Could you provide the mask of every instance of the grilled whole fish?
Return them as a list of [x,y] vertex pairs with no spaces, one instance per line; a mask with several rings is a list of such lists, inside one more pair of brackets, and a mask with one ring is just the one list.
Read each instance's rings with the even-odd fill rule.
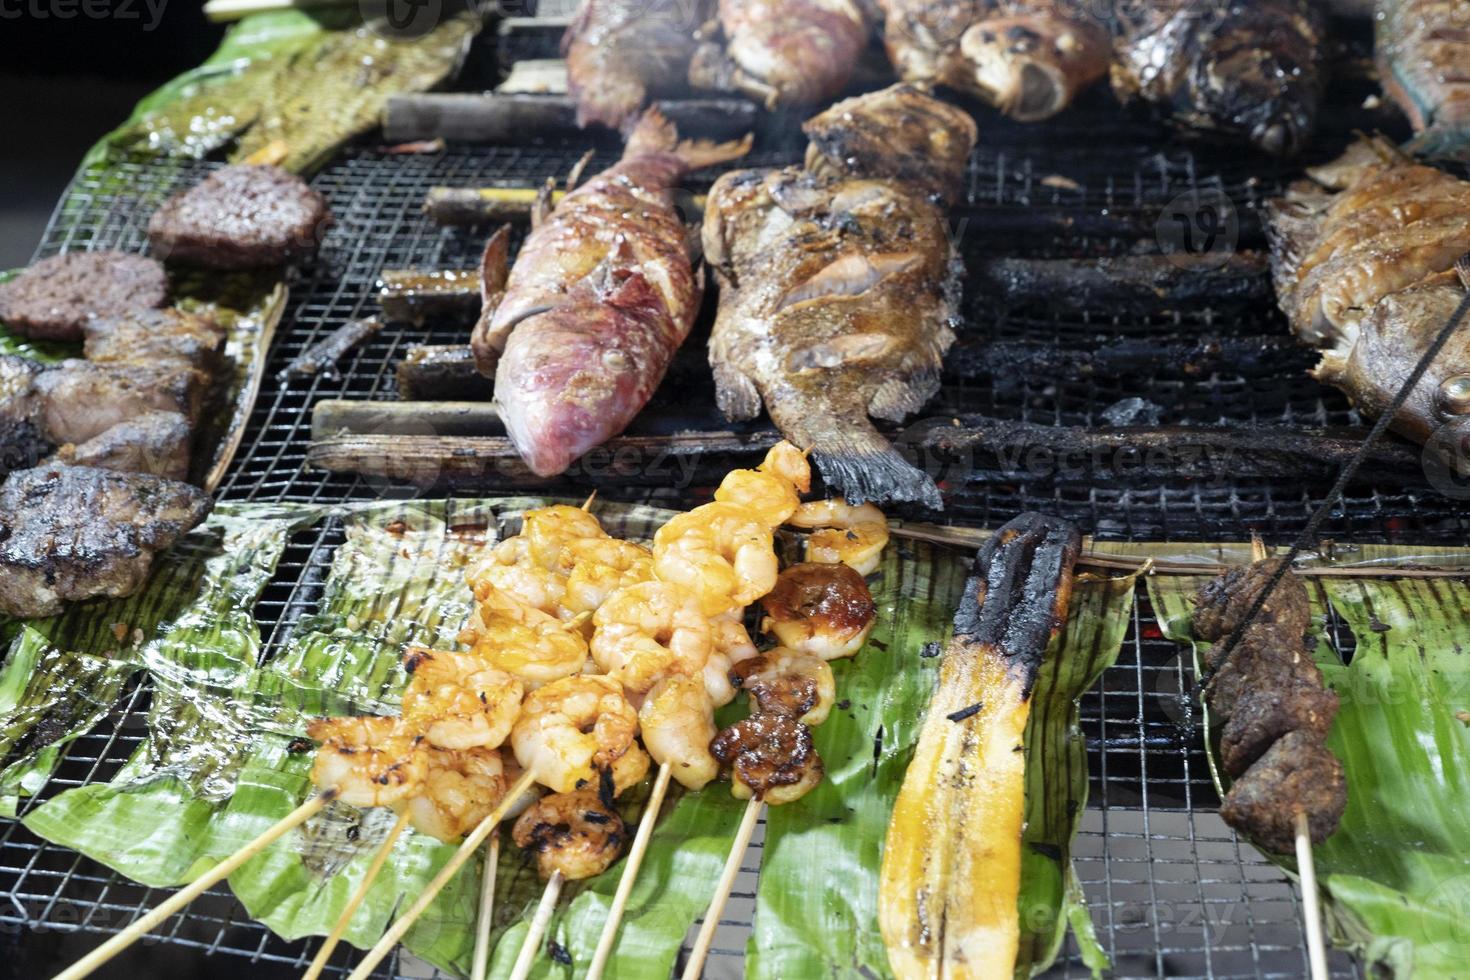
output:
[[1048,118],[1068,106],[1077,94],[1107,74],[1111,54],[1109,33],[1082,0],[879,0],[886,13],[884,44],[900,77],[909,81],[940,82],[976,95],[1017,120],[1034,121]]
[[619,129],[627,122],[634,121],[651,96],[679,88],[687,82],[690,61],[697,47],[696,32],[710,15],[711,0],[584,0],[576,17],[568,27],[562,41],[562,52],[567,61],[569,92],[577,105],[578,126],[596,123]]
[[[1321,182],[1298,185],[1268,207],[1273,269],[1279,301],[1299,339],[1324,351],[1313,376],[1344,391],[1365,414],[1378,415],[1385,410],[1462,299],[1466,288],[1456,264],[1470,251],[1470,183],[1400,157],[1388,145],[1376,144],[1377,156],[1357,147],[1336,164],[1313,172]],[[1433,443],[1441,428],[1470,414],[1470,329],[1456,331],[1390,423],[1396,431],[1421,443]]]
[[1266,153],[1288,157],[1304,147],[1315,124],[1322,88],[1320,53],[1324,24],[1313,0],[1225,0],[1206,2],[1191,0],[1118,0],[1116,10],[1121,26],[1112,69],[1113,89],[1122,101],[1145,101],[1183,126],[1244,136]]
[[1470,6],[1460,0],[1379,0],[1376,22],[1376,58],[1385,92],[1408,116],[1418,136],[1415,147],[1430,154],[1464,156],[1470,152]]
[[742,91],[769,109],[791,105],[816,105],[832,100],[846,85],[868,40],[870,26],[867,12],[859,0],[719,0],[718,18],[725,45],[702,44],[690,67],[689,82],[699,88]]
[[488,268],[481,273],[488,308],[471,341],[483,371],[495,360],[495,398],[507,431],[528,466],[541,477],[559,474],[586,451],[621,432],[653,394],[674,353],[690,332],[702,296],[703,276],[695,274],[688,234],[675,204],[676,182],[688,171],[743,156],[751,141],[714,145],[700,141],[680,142],[674,127],[652,108],[633,130],[621,161],[568,194],[549,215],[542,217],[525,242],[497,302]]

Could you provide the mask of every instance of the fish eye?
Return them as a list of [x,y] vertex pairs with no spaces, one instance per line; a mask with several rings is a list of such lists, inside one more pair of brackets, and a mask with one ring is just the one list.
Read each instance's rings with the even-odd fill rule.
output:
[[1470,373],[1451,377],[1442,382],[1437,393],[1437,406],[1443,414],[1457,416],[1470,414]]

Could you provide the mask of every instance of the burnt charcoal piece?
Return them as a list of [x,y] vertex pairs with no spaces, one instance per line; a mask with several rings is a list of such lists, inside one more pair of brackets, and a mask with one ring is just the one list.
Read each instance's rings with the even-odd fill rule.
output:
[[184,416],[175,412],[152,412],[120,423],[79,445],[68,444],[62,447],[55,458],[58,463],[81,465],[121,472],[148,474],[174,480],[187,480],[189,471],[192,428]]
[[0,286],[0,322],[30,338],[64,341],[81,341],[84,328],[91,317],[119,314],[130,311],[161,307],[167,302],[168,284],[163,266],[146,257],[114,251],[69,252],[40,261]]
[[1309,677],[1294,676],[1288,685],[1279,687],[1251,687],[1241,693],[1235,704],[1232,717],[1222,730],[1220,752],[1223,769],[1233,778],[1239,778],[1279,739],[1293,732],[1304,732],[1322,740],[1330,730],[1338,709],[1338,698],[1336,693],[1313,684]]
[[141,474],[124,474],[83,466],[38,467],[12,473],[0,488],[0,610],[17,617],[51,616],[61,612],[65,602],[101,596],[119,597],[132,594],[146,580],[155,552],[171,546],[176,539],[201,522],[210,510],[210,499],[202,490],[184,483]]
[[211,318],[171,308],[95,318],[84,329],[85,336],[84,353],[87,360],[98,363],[144,366],[175,365],[193,367],[212,374],[222,365],[226,331]]
[[299,177],[280,168],[267,165],[235,165],[215,171],[197,185],[171,197],[150,219],[148,233],[154,251],[168,261],[220,269],[274,267],[315,253],[320,236],[330,218],[324,198]]
[[184,367],[99,364],[81,360],[69,360],[37,377],[36,387],[42,402],[39,419],[42,430],[55,444],[81,443],[100,435],[120,423],[154,411],[178,412],[192,425],[197,421],[207,376],[194,368]]
[[[1194,634],[1199,638],[1212,643],[1233,634],[1238,625],[1251,610],[1259,594],[1280,566],[1281,559],[1272,559],[1234,568],[1205,584],[1197,595],[1193,623]],[[1260,611],[1257,622],[1277,622],[1304,635],[1308,631],[1311,619],[1310,604],[1305,588],[1297,576],[1289,572],[1280,581]],[[1207,656],[1207,666],[1212,670],[1219,668]]]
[[1227,824],[1274,853],[1291,853],[1294,848],[1296,813],[1306,812],[1312,842],[1322,843],[1336,830],[1348,800],[1342,763],[1315,736],[1306,732],[1293,732],[1279,739],[1248,772],[1231,786],[1223,801],[1220,812]]

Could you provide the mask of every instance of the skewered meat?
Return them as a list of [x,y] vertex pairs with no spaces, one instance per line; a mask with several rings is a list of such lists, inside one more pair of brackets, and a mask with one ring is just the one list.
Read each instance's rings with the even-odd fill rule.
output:
[[17,617],[49,616],[60,612],[64,602],[102,596],[127,596],[145,581],[155,553],[172,545],[175,540],[202,521],[210,509],[210,498],[194,486],[147,475],[118,473],[84,466],[39,467],[12,473],[0,488],[0,610]]
[[188,419],[176,412],[161,411],[148,413],[118,423],[80,445],[64,445],[57,451],[56,462],[126,472],[148,474],[174,480],[188,479],[193,431]]
[[1276,853],[1293,852],[1297,812],[1306,811],[1311,841],[1322,844],[1335,831],[1348,803],[1343,765],[1321,740],[1306,732],[1292,732],[1279,739],[1244,775],[1233,783],[1222,802],[1220,814],[1231,827],[1246,828],[1260,845]]
[[1405,111],[1419,136],[1414,143],[1416,149],[1435,155],[1463,156],[1470,148],[1470,45],[1470,7],[1460,0],[1380,0],[1376,21],[1376,57],[1385,93]]
[[1228,723],[1241,697],[1254,686],[1274,689],[1288,685],[1300,676],[1319,686],[1322,682],[1320,672],[1311,658],[1302,631],[1274,622],[1255,622],[1243,635],[1238,645],[1225,662],[1212,664],[1217,658],[1222,657],[1229,641],[1224,637],[1206,653],[1206,668],[1212,672],[1206,690],[1213,716],[1219,723]]
[[1320,676],[1298,673],[1290,676],[1288,684],[1272,689],[1260,683],[1250,685],[1240,695],[1230,719],[1222,729],[1220,750],[1223,769],[1233,778],[1239,778],[1279,738],[1291,732],[1303,732],[1323,741],[1330,731],[1338,709],[1337,694],[1323,688]]
[[712,4],[707,0],[585,0],[562,40],[562,52],[567,61],[569,94],[577,103],[577,125],[596,123],[619,129],[636,119],[651,96],[679,89],[687,82],[690,61],[697,47],[696,32],[708,17]]
[[886,14],[884,42],[900,77],[908,81],[941,83],[976,94],[1006,114],[1024,122],[1045,119],[1066,108],[1077,94],[1107,74],[1110,54],[1109,33],[1083,0],[878,0]]
[[150,258],[113,251],[74,252],[43,259],[0,286],[0,322],[30,338],[74,341],[82,339],[84,325],[93,316],[160,307],[167,301],[168,285],[164,267]]
[[472,343],[482,365],[495,362],[495,397],[507,431],[528,466],[540,476],[557,475],[588,450],[621,432],[653,394],[675,351],[689,333],[700,304],[703,277],[695,275],[685,229],[674,199],[675,183],[688,171],[744,155],[750,142],[713,145],[700,141],[679,141],[675,129],[655,110],[649,110],[632,134],[621,161],[568,194],[550,215],[540,220],[522,248],[497,306],[490,276],[482,272],[488,314],[476,328]]
[[859,0],[719,0],[718,17],[724,40],[723,48],[710,42],[699,47],[690,66],[689,81],[699,88],[742,91],[771,110],[780,106],[825,104],[844,89],[869,38],[869,17]]
[[237,269],[278,266],[314,254],[330,218],[325,199],[298,176],[273,165],[233,165],[216,170],[199,183],[169,198],[151,217],[147,231],[153,250],[167,261],[218,269]]
[[157,367],[126,364],[98,364],[74,358],[36,376],[36,390],[42,401],[38,418],[43,432],[55,443],[84,443],[118,424],[152,411],[179,412],[192,426],[197,420],[207,377],[192,367],[162,365]]
[[[1470,249],[1470,222],[1463,217],[1470,206],[1470,183],[1402,158],[1391,148],[1375,142],[1358,147],[1332,166],[1312,171],[1319,183],[1297,185],[1270,207],[1270,230],[1278,300],[1299,340],[1323,350],[1313,376],[1344,391],[1363,413],[1375,416],[1384,412],[1464,296],[1465,288],[1454,266]],[[1470,411],[1470,330],[1454,333],[1391,421],[1393,430],[1420,443],[1439,447],[1438,434]]]
[[1323,85],[1319,60],[1324,25],[1313,0],[1234,0],[1204,3],[1189,0],[1119,0],[1116,11],[1122,26],[1112,70],[1113,88],[1120,99],[1144,101],[1183,126],[1244,136],[1267,154],[1292,156],[1306,144],[1315,123]]
[[[1258,597],[1281,566],[1283,559],[1272,559],[1236,567],[1205,584],[1198,594],[1193,619],[1194,632],[1200,639],[1213,643],[1231,635],[1251,611]],[[1259,612],[1256,623],[1278,623],[1301,638],[1310,626],[1310,602],[1305,588],[1297,576],[1288,573],[1282,577]],[[1207,658],[1207,665],[1212,671],[1221,665]]]
[[818,176],[883,178],[899,181],[921,194],[952,204],[961,194],[969,157],[978,135],[974,121],[965,111],[933,98],[925,87],[900,83],[883,90],[844,100],[808,120],[801,128],[810,141],[805,160],[806,171]]

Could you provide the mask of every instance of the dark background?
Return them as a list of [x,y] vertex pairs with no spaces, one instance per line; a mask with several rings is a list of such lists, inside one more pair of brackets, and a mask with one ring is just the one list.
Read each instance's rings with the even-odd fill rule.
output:
[[148,28],[154,18],[144,0],[86,0],[86,14],[82,0],[0,0],[0,173],[0,270],[28,264],[46,221],[84,154],[100,137],[123,121],[140,98],[169,78],[202,62],[216,48],[225,28],[207,22],[200,9],[203,0],[165,0],[155,26]]

